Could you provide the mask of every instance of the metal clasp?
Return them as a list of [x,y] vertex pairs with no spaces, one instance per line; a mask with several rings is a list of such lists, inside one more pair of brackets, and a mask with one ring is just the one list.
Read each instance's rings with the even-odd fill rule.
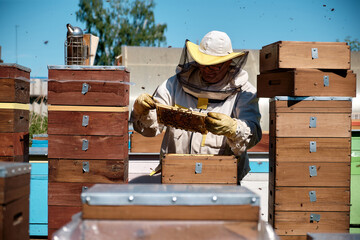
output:
[[324,84],[325,87],[329,87],[329,76],[325,75],[323,78]]
[[316,128],[317,117],[310,117],[310,122],[309,127],[312,128]]
[[311,165],[313,166],[309,166],[309,170],[310,176],[311,177],[317,176],[317,170],[315,165]]
[[310,153],[315,152],[316,152],[316,141],[310,141]]
[[320,220],[320,214],[316,214],[312,213],[310,215],[310,223],[312,223],[314,221],[319,222]]
[[88,146],[89,142],[88,140],[84,139],[82,143],[82,150],[84,151],[88,150]]
[[84,161],[83,163],[82,161],[82,168],[84,174],[86,171],[86,173],[89,172],[89,162],[88,161]]
[[195,173],[197,174],[201,174],[202,172],[202,163],[196,163],[195,169]]
[[88,126],[89,120],[89,116],[85,115],[83,115],[82,124],[83,128],[84,127]]
[[316,191],[309,191],[310,202],[316,202],[317,198],[316,200]]
[[82,86],[82,94],[84,95],[88,92],[89,88],[89,84],[85,83],[83,83]]
[[312,48],[311,51],[312,55],[312,59],[317,59],[318,57],[318,49],[316,48]]

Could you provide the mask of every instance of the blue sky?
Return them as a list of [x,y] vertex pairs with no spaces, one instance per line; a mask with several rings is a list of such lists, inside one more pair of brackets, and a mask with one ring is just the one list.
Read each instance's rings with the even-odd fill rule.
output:
[[[208,32],[212,30],[219,30],[228,33],[235,49],[259,49],[263,46],[280,40],[299,41],[324,41],[329,42],[338,40],[342,41],[348,36],[360,40],[360,0],[221,0],[184,0],[180,1],[170,0],[155,0],[155,22],[160,23],[166,23],[168,27],[165,33],[167,40],[166,46],[183,47],[186,38],[196,43]],[[64,65],[64,43],[66,35],[66,23],[85,29],[85,24],[77,22],[75,13],[78,9],[78,0],[0,0],[0,34],[1,58],[8,63],[17,63],[32,69],[31,77],[47,77],[47,65]],[[16,28],[17,30],[17,45],[16,42]]]

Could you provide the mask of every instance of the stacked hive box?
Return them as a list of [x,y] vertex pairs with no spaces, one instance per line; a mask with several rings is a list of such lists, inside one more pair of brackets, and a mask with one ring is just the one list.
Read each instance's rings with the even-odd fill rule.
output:
[[30,72],[31,70],[25,67],[15,64],[0,64],[0,161],[5,161],[28,162],[29,140],[29,104]]
[[71,220],[71,216],[77,212],[81,211],[81,201],[80,196],[81,192],[95,183],[127,183],[128,169],[128,125],[129,79],[129,73],[124,67],[68,66],[49,66],[48,103],[48,142],[49,172],[48,201],[48,233],[49,239],[53,232]]
[[29,163],[0,162],[0,239],[5,240],[20,240],[29,239],[29,205],[30,183],[30,172],[31,168]]
[[65,233],[68,240],[77,239],[79,235],[84,239],[116,239],[120,236],[124,239],[243,239],[268,239],[267,235],[258,230],[259,220],[259,197],[244,187],[236,186],[205,185],[165,184],[133,184],[123,185],[97,184],[82,194],[83,208],[81,219],[77,221],[56,233],[59,238]]
[[294,42],[278,42],[262,48],[260,54],[260,74],[258,78],[258,97],[274,97],[270,102],[270,148],[269,152],[270,168],[269,191],[269,221],[273,226],[282,239],[306,239],[307,232],[347,232],[349,228],[350,176],[351,131],[351,97],[355,97],[356,77],[350,70],[350,51],[348,46],[344,43]]

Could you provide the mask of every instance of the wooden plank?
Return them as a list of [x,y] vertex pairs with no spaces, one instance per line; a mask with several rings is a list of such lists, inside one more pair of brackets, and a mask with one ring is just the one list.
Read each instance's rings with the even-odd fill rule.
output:
[[135,131],[131,131],[133,132],[130,132],[130,143],[131,149],[130,147],[130,152],[137,153],[156,153],[160,152],[161,146],[165,132],[165,131],[154,137],[146,137]]
[[[288,137],[286,138],[271,138],[270,149],[269,153],[271,158],[278,162],[345,162],[349,163],[351,160],[351,138],[296,138]],[[314,146],[316,145],[315,151],[311,153],[310,148],[310,147],[314,141]]]
[[[162,183],[171,184],[177,184],[202,183],[233,184],[237,185],[237,164],[238,160],[233,156],[215,156],[187,155],[179,155],[167,154],[162,160]],[[201,173],[196,173],[196,165],[201,163]]]
[[29,103],[30,101],[30,82],[29,82],[22,80],[17,79],[5,78],[1,79],[0,77],[0,102]]
[[[310,69],[293,69],[283,72],[273,72],[263,73],[257,76],[257,97],[290,96],[347,96],[356,97],[356,75],[351,70],[345,71]],[[328,85],[323,84],[325,75],[328,79]]]
[[7,239],[18,240],[29,239],[29,196],[25,196],[5,205],[0,205],[0,239]]
[[[129,85],[120,83],[123,82],[129,82],[129,73],[124,70],[67,70],[49,69],[48,98],[48,104],[73,105],[104,106],[127,106],[129,103]],[[89,87],[87,94],[82,94],[83,83],[87,83]]]
[[4,157],[21,156],[23,155],[28,157],[29,149],[29,136],[28,132],[20,132],[16,133],[0,133],[0,157]]
[[58,229],[65,225],[66,224],[71,221],[71,217],[75,214],[79,212],[81,212],[81,207],[77,206],[55,206],[49,205],[48,208],[48,229]]
[[[128,136],[128,117],[129,113],[128,111],[122,112],[93,112],[61,111],[48,111],[48,134],[78,135],[103,135]],[[84,116],[87,116],[88,122],[89,123],[85,126],[82,125]]]
[[97,220],[96,229],[93,228],[93,221],[82,221],[81,224],[87,230],[82,232],[84,239],[90,239],[96,233],[100,233],[103,240],[118,239],[119,234],[124,239],[134,239],[134,233],[141,233],[141,236],[146,236],[147,239],[170,239],[174,240],[193,239],[205,240],[206,239],[218,239],[237,240],[241,239],[246,240],[255,239],[259,239],[263,236],[261,232],[257,230],[257,222],[218,221],[147,221],[106,220],[98,221]]
[[9,156],[0,156],[0,161],[11,162],[29,162],[29,155],[27,154],[25,155]]
[[[310,163],[296,162],[277,162],[274,170],[275,172],[275,187],[284,186],[299,186],[336,187],[350,187],[350,163],[334,163],[314,162]],[[315,166],[317,174],[317,176],[310,176],[310,171],[309,167]]]
[[[275,231],[278,235],[306,235],[307,232],[318,233],[325,232],[330,233],[334,233],[349,232],[349,212],[275,212],[275,221],[274,225]],[[310,223],[310,214],[320,214],[320,221],[318,222],[314,221]]]
[[[327,211],[350,212],[350,188],[320,187],[276,187],[274,191],[270,191],[270,196],[268,198],[275,197],[274,204],[274,208],[276,212],[281,211]],[[316,192],[311,194],[317,197],[315,201],[311,201],[310,196],[310,191]]]
[[[79,160],[49,159],[49,182],[66,182],[89,183],[127,183],[128,177],[128,159],[118,160]],[[83,169],[88,167],[88,172]]]
[[[347,138],[351,137],[351,114],[333,113],[324,113],[313,112],[309,113],[270,113],[270,135],[278,137],[328,137]],[[310,118],[316,118],[316,127],[310,127]]]
[[262,137],[260,141],[260,142],[253,147],[247,150],[247,152],[269,152],[269,134],[268,132],[264,132],[262,133]]
[[66,182],[49,182],[48,187],[48,205],[51,206],[75,206],[82,207],[81,196],[82,191],[87,189],[94,185],[94,183],[82,183],[70,182],[72,183]]
[[[112,159],[116,160],[123,159],[127,159],[128,155],[128,136],[79,136],[57,135],[48,135],[48,157],[51,158],[76,159]],[[86,151],[82,149],[83,144],[83,140],[88,140],[88,148]]]
[[29,111],[25,110],[13,109],[0,109],[0,133],[22,132],[28,132],[29,130]]
[[23,175],[19,175],[5,178],[0,178],[0,204],[6,204],[16,199],[18,199],[24,196],[29,196],[30,192],[30,174],[21,174]]
[[290,112],[288,113],[301,112],[303,113],[308,112],[315,112],[336,113],[352,113],[352,101],[336,100],[327,100],[323,101],[317,100],[308,101],[302,100],[291,100],[287,101],[283,100],[274,101],[270,102],[270,113],[277,112],[277,113],[284,112]]
[[211,205],[195,206],[147,206],[139,205],[117,206],[98,206],[83,204],[82,219],[105,219],[142,220],[218,220],[251,221],[258,222],[259,216],[259,206],[243,205],[219,205],[215,206]]
[[[326,69],[350,69],[350,48],[346,43],[314,42],[302,42],[281,41],[265,46],[260,51],[260,72],[262,73],[267,71],[279,69],[296,68]],[[313,58],[312,52],[315,47],[319,56]]]
[[[23,78],[30,79],[30,72],[31,70],[20,65],[11,64],[9,65],[0,65],[0,78],[8,78],[12,79],[17,78]],[[11,65],[13,66],[10,66]]]

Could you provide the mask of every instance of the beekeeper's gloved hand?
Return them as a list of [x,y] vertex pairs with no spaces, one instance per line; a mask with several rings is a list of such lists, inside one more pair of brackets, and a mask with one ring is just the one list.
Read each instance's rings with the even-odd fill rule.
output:
[[230,139],[234,139],[236,136],[237,125],[237,121],[233,119],[227,115],[220,113],[213,112],[209,112],[207,118],[206,116],[205,122],[207,130],[217,135],[224,135]]
[[150,109],[155,109],[155,102],[154,100],[149,94],[143,93],[135,100],[133,108],[134,113],[138,116],[140,116],[148,114]]

